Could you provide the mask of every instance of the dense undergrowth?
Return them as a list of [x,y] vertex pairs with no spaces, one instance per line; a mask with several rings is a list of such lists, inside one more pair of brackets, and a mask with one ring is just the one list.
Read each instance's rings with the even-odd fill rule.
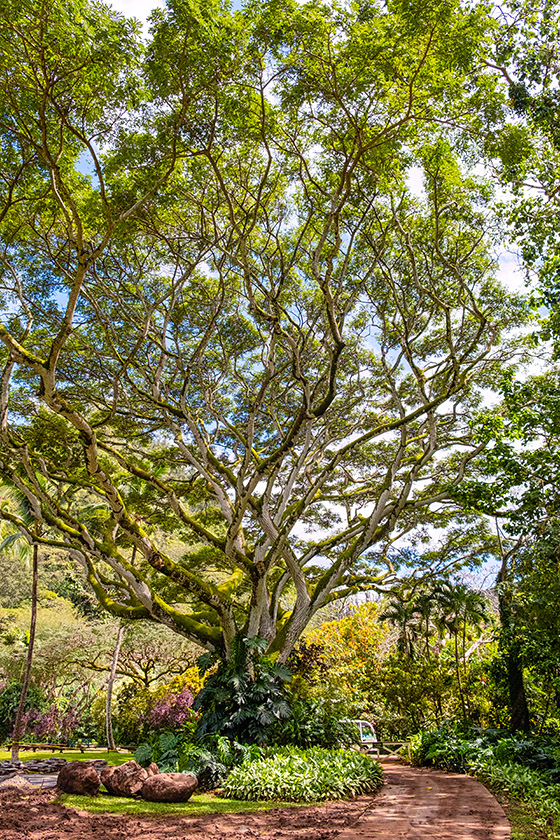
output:
[[144,766],[154,759],[162,771],[195,772],[202,790],[209,790],[222,785],[226,796],[232,799],[249,800],[281,800],[287,802],[309,802],[343,798],[374,791],[382,783],[382,771],[378,762],[354,750],[329,749],[318,747],[303,749],[293,746],[276,746],[262,747],[229,742],[225,737],[216,737],[196,743],[181,740],[171,733],[163,733],[153,745],[144,744],[136,750],[135,757]]
[[523,803],[529,826],[529,834],[522,829],[513,829],[512,838],[541,837],[551,840],[560,840],[560,743],[555,739],[544,736],[508,736],[497,730],[492,730],[464,735],[450,729],[439,729],[419,734],[411,741],[411,755],[413,763],[474,775],[490,789],[509,801]]
[[309,802],[343,798],[375,791],[382,783],[383,774],[379,763],[370,757],[356,751],[327,749],[315,747],[305,750],[294,747],[271,749],[260,759],[245,762],[231,771],[224,783],[224,793],[231,798],[245,800],[279,800],[299,802]]

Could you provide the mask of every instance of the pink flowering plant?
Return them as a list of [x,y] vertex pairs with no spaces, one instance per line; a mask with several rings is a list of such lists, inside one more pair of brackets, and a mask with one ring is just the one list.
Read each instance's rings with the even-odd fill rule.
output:
[[38,742],[44,741],[52,743],[68,743],[79,728],[81,723],[81,715],[77,707],[70,705],[65,709],[61,709],[54,703],[44,710],[32,709],[24,714],[24,733],[27,738]]
[[167,730],[175,732],[186,728],[193,729],[199,718],[199,714],[192,709],[194,699],[190,689],[184,688],[180,693],[170,693],[155,703],[147,715],[146,719],[149,729],[159,731]]

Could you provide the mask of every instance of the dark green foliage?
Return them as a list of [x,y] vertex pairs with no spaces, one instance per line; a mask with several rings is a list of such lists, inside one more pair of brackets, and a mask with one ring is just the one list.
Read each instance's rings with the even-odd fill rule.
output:
[[492,749],[483,737],[468,739],[454,729],[441,728],[422,732],[411,741],[411,754],[413,763],[420,765],[425,765],[456,772],[466,773],[477,759],[484,758],[492,758]]
[[412,747],[412,755],[414,763],[460,772],[475,770],[490,762],[520,765],[542,773],[547,782],[560,782],[560,744],[557,739],[547,736],[533,736],[513,737],[503,730],[492,729],[462,733],[449,727],[420,733],[414,740]]
[[182,751],[180,765],[182,771],[194,773],[197,777],[200,789],[211,790],[219,786],[223,781],[228,771],[228,766],[221,761],[217,753],[198,744],[191,743],[185,744]]
[[330,799],[338,799],[375,791],[382,783],[382,770],[378,762],[370,757],[356,751],[328,750],[316,747],[304,751],[294,747],[286,747],[268,752],[267,756],[258,760],[246,762],[231,772],[224,784],[224,793],[231,798],[254,800],[272,800],[308,802]]
[[219,786],[233,767],[253,760],[261,756],[261,749],[255,745],[247,746],[218,735],[205,738],[202,742],[185,744],[181,754],[180,769],[187,772],[192,772],[197,776],[201,789],[210,790]]
[[[10,738],[14,723],[22,689],[21,683],[17,682],[11,682],[0,692],[0,742]],[[45,700],[43,692],[38,688],[34,686],[29,686],[25,707],[26,712],[32,709],[42,709],[45,705]]]
[[179,769],[179,758],[181,749],[183,742],[181,735],[176,735],[172,732],[162,732],[159,734],[153,734],[148,743],[141,744],[135,751],[134,757],[138,763],[147,766],[150,762],[155,761],[162,773],[176,773]]
[[353,744],[359,741],[359,735],[355,726],[347,721],[341,720],[340,716],[335,713],[331,704],[322,699],[315,699],[303,700],[295,699],[290,703],[292,713],[290,718],[278,722],[274,728],[273,736],[275,744],[284,745],[291,745],[301,748],[307,748],[316,746],[326,748],[334,748]]
[[134,753],[135,760],[142,766],[148,766],[152,761],[156,762],[162,772],[191,772],[196,775],[201,789],[210,790],[220,785],[232,767],[261,756],[261,750],[255,745],[248,747],[218,735],[208,736],[201,741],[196,741],[186,732],[178,734],[166,732],[161,734],[151,733],[148,742],[140,745]]
[[136,749],[134,753],[134,759],[142,766],[147,766],[151,763],[154,750],[152,744],[146,742],[139,745]]
[[[284,666],[275,664],[270,658],[262,655],[268,644],[262,639],[237,637],[235,644],[234,654],[230,662],[219,664],[217,670],[208,677],[203,688],[197,695],[193,708],[202,712],[202,717],[197,733],[201,737],[210,734],[222,734],[235,741],[248,744],[270,743],[274,725],[290,716],[290,707],[287,701],[284,685],[290,677],[290,671]],[[209,666],[212,660],[206,659],[205,666]]]

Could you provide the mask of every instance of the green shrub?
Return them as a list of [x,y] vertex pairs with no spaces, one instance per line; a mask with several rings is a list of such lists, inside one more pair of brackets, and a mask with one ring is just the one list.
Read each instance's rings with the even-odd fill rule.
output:
[[377,761],[357,751],[331,750],[316,747],[304,750],[293,747],[286,747],[268,751],[267,757],[246,762],[231,771],[224,784],[224,794],[232,798],[246,800],[273,800],[299,802],[310,802],[331,799],[339,799],[376,790],[382,784],[382,769]]
[[547,783],[540,772],[518,764],[510,763],[489,762],[477,771],[476,776],[489,788],[498,793],[504,793],[513,799],[529,803],[533,813],[532,817],[535,829],[543,832],[548,840],[560,840],[560,785]]
[[180,753],[182,746],[182,741],[181,736],[171,732],[164,732],[162,733],[152,733],[150,741],[140,744],[134,752],[134,759],[142,766],[146,766],[152,762],[157,763],[161,772],[175,772],[179,771],[179,765]]
[[560,746],[557,740],[546,736],[512,736],[499,730],[474,731],[470,733],[461,733],[452,728],[442,728],[420,733],[411,739],[411,752],[413,764],[426,765],[459,772],[468,772],[482,766],[491,761],[522,765],[531,769],[544,771],[549,782],[559,782]]
[[150,733],[150,740],[137,748],[134,754],[135,759],[140,765],[146,767],[154,760],[162,772],[192,772],[197,776],[200,789],[211,790],[221,785],[231,768],[242,763],[262,756],[261,749],[254,745],[248,746],[233,742],[225,737],[216,735],[194,741],[191,734],[184,732],[179,734],[166,732],[162,733]]
[[356,726],[344,720],[334,711],[332,704],[322,699],[296,700],[291,701],[292,714],[290,718],[278,722],[273,729],[272,739],[275,744],[282,745],[292,745],[303,749],[315,746],[327,748],[337,748],[358,743],[360,739]]
[[463,737],[454,730],[442,728],[423,732],[411,739],[410,744],[410,751],[412,762],[417,765],[424,765],[455,772],[466,773],[475,766],[493,757],[492,747],[487,744],[484,738],[478,737],[471,739]]

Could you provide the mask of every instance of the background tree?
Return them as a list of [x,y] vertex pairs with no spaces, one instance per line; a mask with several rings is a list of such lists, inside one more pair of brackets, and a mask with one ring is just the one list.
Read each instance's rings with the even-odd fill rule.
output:
[[[140,688],[151,689],[159,684],[183,673],[190,668],[195,667],[195,660],[203,651],[183,640],[175,637],[163,627],[150,625],[146,622],[129,623],[125,625],[126,631],[123,638],[117,665],[116,673],[121,677],[129,679]],[[68,658],[78,666],[90,671],[107,674],[110,669],[111,653],[102,632],[94,640],[84,631],[81,649],[77,645]]]
[[467,677],[467,638],[469,626],[479,628],[489,617],[487,598],[482,594],[474,590],[465,584],[459,583],[452,584],[443,581],[434,595],[437,600],[438,615],[436,620],[438,624],[448,630],[453,640],[456,680],[464,720],[470,719],[471,715],[468,693],[465,689],[464,682]]
[[[306,703],[308,714],[313,710],[310,703],[319,701],[345,717],[374,719],[379,738],[400,738],[433,726],[442,726],[458,718],[478,726],[489,722],[490,703],[488,669],[496,648],[494,638],[495,620],[488,607],[488,598],[456,581],[448,581],[444,588],[438,580],[430,584],[404,581],[380,602],[347,606],[348,614],[339,619],[326,621],[316,628],[308,630],[289,661],[297,676],[292,685],[292,692]],[[427,631],[425,603],[429,597],[433,605]],[[486,607],[484,624],[480,621],[481,603]],[[473,610],[465,609],[463,601],[472,602]],[[407,643],[403,644],[403,615],[405,626]],[[463,638],[470,640],[462,656]],[[457,594],[450,605],[454,589]]]
[[477,435],[490,443],[478,465],[479,474],[463,484],[457,494],[471,510],[476,509],[496,518],[501,547],[501,566],[498,576],[498,591],[501,626],[500,647],[507,674],[512,729],[528,731],[531,717],[525,682],[529,667],[550,686],[556,672],[558,662],[556,645],[558,628],[554,616],[557,603],[556,584],[556,565],[559,453],[558,371],[552,366],[545,374],[528,378],[524,382],[508,377],[503,384],[504,403],[492,411],[485,412],[478,418]]
[[105,710],[106,732],[107,744],[108,750],[115,750],[116,747],[113,730],[112,715],[112,701],[113,689],[117,673],[120,651],[125,628],[121,623],[118,628],[115,644],[112,656],[111,665],[107,684]]
[[17,762],[19,758],[19,750],[20,740],[23,733],[23,719],[27,702],[28,693],[34,649],[37,615],[37,603],[38,569],[39,562],[38,547],[34,542],[32,550],[33,559],[32,564],[31,618],[29,629],[26,664],[20,698],[16,714],[12,736],[11,757],[11,762]]

